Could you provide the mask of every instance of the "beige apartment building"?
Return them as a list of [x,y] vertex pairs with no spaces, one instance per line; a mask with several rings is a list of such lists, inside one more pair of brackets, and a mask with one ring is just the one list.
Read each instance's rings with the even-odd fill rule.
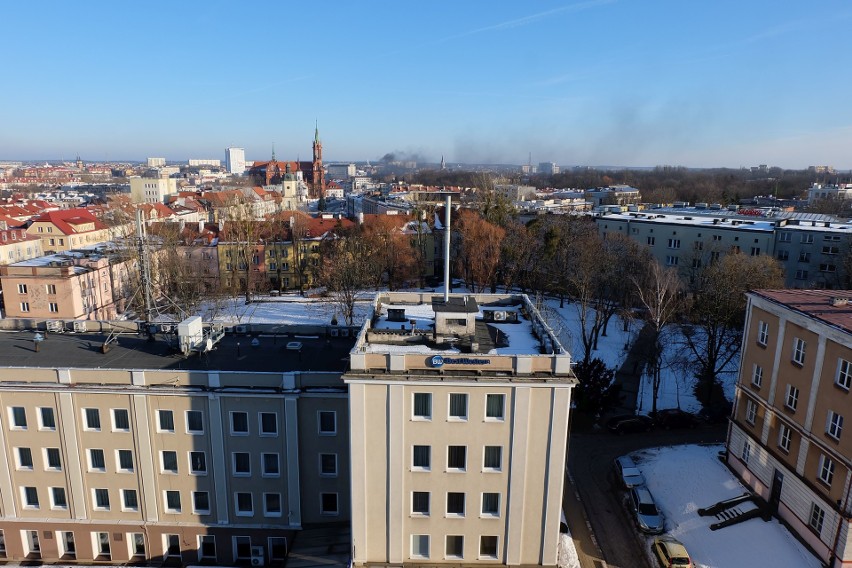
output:
[[130,177],[131,195],[132,203],[147,203],[151,204],[160,203],[164,203],[167,197],[178,193],[177,179],[166,177]]
[[852,415],[852,315],[852,290],[759,290],[748,294],[748,307],[733,420],[729,429],[727,462],[752,489],[768,502],[771,512],[788,524],[817,554],[828,566],[852,566],[852,437],[843,429],[844,417]]
[[26,229],[20,228],[7,228],[5,223],[0,220],[0,265],[9,264],[20,261],[42,256],[43,253],[40,238],[28,234]]
[[66,251],[77,248],[90,247],[110,241],[115,236],[122,236],[126,234],[126,227],[116,227],[110,228],[85,209],[77,208],[64,210],[50,211],[42,214],[35,218],[27,230],[29,234],[38,237],[42,240],[42,247],[45,252],[52,253]]
[[349,388],[352,489],[352,556],[354,566],[487,564],[556,566],[571,395],[576,381],[570,369],[570,359],[526,295],[490,295],[434,297],[430,294],[392,293],[380,295],[350,355],[350,370],[343,376]]

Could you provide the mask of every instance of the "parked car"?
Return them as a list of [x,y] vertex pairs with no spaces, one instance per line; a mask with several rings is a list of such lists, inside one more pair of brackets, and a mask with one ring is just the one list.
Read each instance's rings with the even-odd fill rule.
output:
[[684,545],[672,537],[665,536],[655,538],[651,549],[663,568],[695,568]]
[[645,479],[633,460],[627,456],[622,456],[614,459],[614,467],[618,481],[623,488],[628,489],[645,484]]
[[695,428],[698,423],[697,418],[692,414],[676,408],[659,410],[654,418],[656,426],[666,429],[689,428]]
[[716,423],[725,422],[731,416],[732,408],[732,404],[726,400],[721,402],[717,402],[703,408],[698,414],[700,417],[710,423]]
[[619,434],[638,432],[645,432],[649,430],[653,427],[653,422],[651,418],[643,415],[620,415],[612,418],[607,421],[607,428],[613,432]]
[[633,488],[629,491],[628,498],[628,502],[638,527],[640,531],[652,534],[661,534],[664,530],[664,517],[657,507],[649,490],[644,486],[638,486]]

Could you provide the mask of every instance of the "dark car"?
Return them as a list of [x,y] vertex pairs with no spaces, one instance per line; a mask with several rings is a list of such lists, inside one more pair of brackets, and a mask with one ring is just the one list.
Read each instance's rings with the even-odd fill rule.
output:
[[676,408],[659,410],[654,418],[656,426],[666,429],[691,428],[695,428],[698,423],[697,418],[692,414]]
[[637,432],[645,432],[649,430],[653,427],[653,420],[647,416],[641,415],[620,415],[609,419],[606,424],[607,428],[614,433],[621,434]]
[[726,400],[722,402],[717,402],[703,408],[698,414],[700,417],[710,423],[716,423],[725,422],[731,416],[732,408],[732,404]]

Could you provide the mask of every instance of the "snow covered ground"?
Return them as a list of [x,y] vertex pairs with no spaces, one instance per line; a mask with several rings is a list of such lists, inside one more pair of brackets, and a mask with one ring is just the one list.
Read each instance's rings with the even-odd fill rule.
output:
[[[649,449],[631,454],[642,472],[658,506],[666,518],[666,532],[684,544],[697,567],[710,568],[728,568],[738,566],[764,566],[776,568],[819,568],[822,564],[776,520],[765,522],[759,518],[715,531],[709,529],[710,524],[717,522],[716,517],[698,517],[697,509],[710,506],[720,501],[741,495],[747,491],[716,456],[724,447],[720,445],[706,446],[690,445]],[[654,538],[647,538],[648,556]]]

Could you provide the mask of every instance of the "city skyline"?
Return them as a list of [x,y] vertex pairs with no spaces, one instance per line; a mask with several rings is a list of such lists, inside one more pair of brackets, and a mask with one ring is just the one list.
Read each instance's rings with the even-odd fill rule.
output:
[[143,160],[147,157],[223,159],[226,146],[244,147],[248,161],[269,159],[273,146],[279,159],[307,158],[317,123],[328,161],[377,160],[388,153],[425,162],[507,163],[550,162],[566,165],[737,167],[763,163],[792,169],[827,163],[843,170],[852,167],[846,141],[852,130],[852,113],[845,99],[851,79],[835,72],[845,66],[844,30],[852,8],[838,0],[817,5],[719,2],[711,5],[594,0],[583,2],[544,2],[531,7],[510,2],[412,5],[379,2],[297,7],[265,3],[236,12],[229,3],[150,3],[144,11],[110,3],[89,2],[84,9],[61,3],[10,4],[4,11],[8,25],[0,44],[10,56],[5,64],[7,87],[0,95],[0,160],[71,159],[78,154],[87,161]]

